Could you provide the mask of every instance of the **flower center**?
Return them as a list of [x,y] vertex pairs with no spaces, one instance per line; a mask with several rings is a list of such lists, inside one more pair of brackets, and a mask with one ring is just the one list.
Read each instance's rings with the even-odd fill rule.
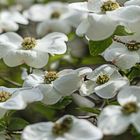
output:
[[70,117],[65,118],[61,123],[55,123],[52,129],[53,134],[58,136],[62,136],[64,133],[68,132],[71,128],[73,123],[73,119]]
[[127,47],[129,51],[136,51],[140,49],[140,43],[136,43],[135,41],[131,41],[130,43],[126,44],[126,48]]
[[51,72],[46,72],[45,75],[45,83],[47,84],[51,84],[51,82],[55,81],[58,77],[58,76],[57,72],[53,71],[49,71]]
[[130,102],[126,104],[125,104],[122,109],[122,112],[127,115],[131,114],[132,113],[136,113],[138,110],[139,109],[136,103],[134,102]]
[[25,37],[22,43],[22,45],[23,49],[28,50],[32,49],[36,46],[36,42],[35,38],[29,37]]
[[51,19],[59,19],[60,17],[60,13],[57,11],[53,12],[51,15]]
[[113,0],[109,0],[105,2],[104,3],[101,7],[101,11],[105,13],[107,11],[112,11],[118,9],[120,7],[118,3],[116,2],[111,1]]
[[12,95],[8,92],[4,91],[0,91],[0,102],[4,102],[8,100],[11,96]]
[[108,75],[104,74],[102,74],[98,76],[96,80],[96,83],[100,85],[107,83],[110,79]]

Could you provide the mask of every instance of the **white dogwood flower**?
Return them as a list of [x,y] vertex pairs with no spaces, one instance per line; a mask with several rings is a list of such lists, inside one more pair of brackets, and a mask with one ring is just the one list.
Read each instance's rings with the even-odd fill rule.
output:
[[61,32],[66,34],[70,33],[72,26],[76,26],[80,23],[83,16],[84,15],[78,12],[73,10],[74,9],[69,9],[68,5],[66,3],[58,2],[51,2],[46,5],[37,4],[32,6],[29,10],[24,11],[24,15],[28,18],[33,21],[37,21],[40,22],[37,27],[37,32],[39,36],[41,36],[45,35],[50,32]]
[[[120,68],[123,69],[129,69],[135,65],[135,64],[140,62],[140,42],[134,41],[133,40],[129,41],[127,39],[127,42],[124,41],[124,43],[115,42],[115,40],[111,45],[111,46],[104,51],[103,56],[107,61],[110,61]],[[123,40],[125,39],[120,39]]]
[[95,92],[99,97],[107,99],[112,98],[114,97],[121,88],[129,84],[129,82],[127,78],[121,76],[121,75],[118,71],[118,70],[115,66],[111,65],[109,65],[105,64],[97,68],[92,72],[87,74],[86,80],[85,80],[81,86],[80,90],[81,95],[88,96],[91,94],[93,94]]
[[69,40],[68,39],[67,36],[62,33],[58,33],[56,32],[49,34],[41,39],[36,40],[35,38],[31,37],[27,37],[23,38],[17,34],[12,32],[10,32],[0,35],[0,58],[3,58],[4,62],[9,66],[12,67],[20,65],[24,63],[32,67],[38,68],[42,68],[43,67],[47,64],[49,57],[48,53],[53,54],[62,54],[66,52],[66,45],[65,41]]
[[100,115],[98,119],[98,127],[102,130],[104,134],[109,135],[118,135],[126,131],[130,124],[132,124],[140,134],[140,87],[134,86],[129,86],[131,87],[126,87],[122,89],[119,93],[117,98],[119,103],[122,106],[112,105],[108,106],[104,108]]
[[7,110],[20,110],[24,109],[27,105],[29,103],[36,102],[34,101],[39,101],[43,99],[43,95],[41,93],[39,89],[35,88],[10,88],[2,87],[1,85],[0,90],[0,117],[4,117],[3,116]]
[[90,68],[80,68],[76,70],[68,69],[63,70],[57,73],[56,71],[44,71],[46,72],[40,71],[34,71],[34,73],[29,75],[25,80],[25,81],[23,84],[24,87],[39,87],[44,96],[43,102],[46,104],[53,104],[59,101],[63,96],[67,96],[70,95],[80,87],[81,82],[83,79],[85,74],[92,71]]
[[[88,12],[88,17],[84,19],[78,27],[76,33],[80,36],[86,35],[90,40],[103,40],[109,37],[113,34],[115,30],[118,25],[127,25],[126,23],[130,22],[134,22],[137,18],[137,20],[140,19],[140,7],[135,5],[128,6],[124,7],[121,7],[117,1],[113,0],[90,0],[87,2],[74,3],[70,4],[70,7],[78,10],[85,11],[87,14]],[[130,12],[131,10],[131,14]]]
[[95,126],[88,121],[87,120],[77,119],[76,117],[68,115],[65,116],[61,118],[57,121],[53,123],[54,122],[43,122],[27,126],[24,130],[22,136],[23,140],[41,140],[45,139],[52,140],[79,140],[77,139],[84,140],[100,140],[103,136],[101,131]]
[[12,11],[5,10],[3,11],[1,11],[0,14],[0,33],[2,33],[4,31],[17,31],[19,27],[18,23],[21,24],[26,25],[28,24],[28,20],[21,14],[17,11],[11,10]]

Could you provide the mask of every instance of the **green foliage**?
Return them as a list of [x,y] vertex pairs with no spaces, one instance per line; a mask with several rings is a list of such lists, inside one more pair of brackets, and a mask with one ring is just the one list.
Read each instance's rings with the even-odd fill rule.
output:
[[53,105],[47,107],[54,109],[59,110],[63,109],[72,102],[72,97],[68,96],[66,97],[65,97],[62,99],[57,103]]
[[78,109],[78,110],[91,113],[96,114],[100,114],[100,110],[97,108],[84,107],[80,107],[76,109]]
[[133,33],[127,28],[121,25],[117,26],[117,27],[113,35],[124,36],[133,35],[135,33]]
[[119,25],[119,27],[118,25],[116,29],[113,34],[113,35],[106,39],[105,40],[95,41],[90,40],[89,42],[89,46],[90,54],[94,56],[98,55],[105,51],[112,43],[113,42],[112,37],[113,39],[114,35],[122,36],[133,35],[133,33],[125,27],[121,25]]
[[28,124],[29,126],[29,123],[23,119],[21,118],[13,117],[12,119],[11,117],[8,125],[8,130],[11,131],[18,131],[24,129]]
[[4,118],[1,118],[0,121],[0,132],[5,130],[6,128],[6,123]]
[[89,46],[90,54],[94,56],[95,56],[102,53],[103,52],[109,47],[112,43],[113,42],[111,37],[108,38],[104,40],[98,41],[89,41]]
[[101,56],[97,55],[99,56],[92,56],[86,57],[82,60],[82,64],[85,65],[92,65],[95,64],[93,65],[100,64],[105,64],[106,63],[105,59]]

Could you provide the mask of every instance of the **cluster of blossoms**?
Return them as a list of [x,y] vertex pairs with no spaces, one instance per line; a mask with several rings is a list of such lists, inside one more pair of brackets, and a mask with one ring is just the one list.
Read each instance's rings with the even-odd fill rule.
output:
[[[131,0],[127,1],[123,0],[89,0],[85,2],[66,3],[58,2],[51,2],[47,4],[37,4],[31,5],[35,2],[31,1],[25,6],[22,1],[16,0],[17,6],[8,9],[4,8],[0,12],[0,59],[9,67],[17,67],[22,66],[30,68],[30,72],[25,69],[22,74],[23,84],[18,88],[11,88],[0,86],[0,120],[7,117],[7,112],[15,110],[25,110],[29,103],[39,102],[47,107],[55,105],[67,97],[76,97],[84,101],[79,103],[85,105],[86,99],[92,100],[95,107],[89,108],[88,118],[92,117],[93,114],[97,121],[93,123],[91,120],[81,119],[74,115],[66,115],[54,122],[42,122],[26,126],[23,130],[21,136],[21,140],[99,140],[108,135],[119,135],[125,132],[132,125],[140,134],[140,88],[138,84],[132,82],[137,78],[139,83],[140,71],[140,29],[139,25],[140,19],[140,0]],[[95,58],[99,58],[104,59],[104,64],[96,67],[94,66],[84,66],[74,69],[66,68],[62,70],[55,65],[55,69],[52,64],[47,70],[45,65],[49,65],[50,58],[51,58],[55,55],[64,55],[61,59],[71,62],[69,43],[69,37],[74,30],[78,36],[85,36],[85,45],[89,41],[93,46],[88,47],[92,55],[96,54]],[[27,28],[33,25],[35,26],[35,35],[29,35],[27,36],[20,34],[21,27]],[[7,129],[2,133],[0,133],[0,140],[7,140]],[[94,109],[98,109],[98,113],[93,113]],[[9,1],[1,1],[5,5]],[[135,77],[132,79],[131,78],[131,74]],[[100,101],[99,102],[97,106],[96,101]],[[115,105],[111,103],[115,101]],[[136,72],[132,70],[138,70]]]

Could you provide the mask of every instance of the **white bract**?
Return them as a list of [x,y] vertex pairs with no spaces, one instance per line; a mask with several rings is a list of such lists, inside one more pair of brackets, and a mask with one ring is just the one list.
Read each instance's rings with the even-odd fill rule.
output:
[[104,51],[103,56],[107,61],[110,61],[120,68],[123,69],[129,69],[135,65],[135,64],[140,62],[140,42],[138,42],[131,40],[132,41],[128,41],[123,43],[116,42],[114,41],[109,48]]
[[80,90],[79,90],[81,95],[88,96],[91,94],[93,94],[95,92],[99,97],[107,99],[112,98],[114,97],[121,88],[129,84],[129,80],[125,77],[122,77],[118,70],[115,66],[111,65],[109,65],[105,64],[96,69],[92,72],[87,74],[86,79],[81,86]]
[[59,101],[63,96],[67,96],[70,95],[79,88],[82,80],[83,80],[84,76],[87,72],[91,72],[92,70],[89,68],[82,68],[75,70],[69,69],[63,70],[57,73],[58,72],[52,71],[44,71],[46,72],[40,71],[36,71],[32,74],[31,74],[26,78],[24,83],[23,86],[26,87],[39,87],[44,96],[43,102],[46,104],[53,104]]
[[43,97],[39,89],[35,88],[19,88],[21,89],[16,88],[12,88],[0,87],[0,117],[4,117],[3,116],[7,110],[20,110],[25,109],[28,103],[33,103],[31,102],[39,101],[43,99]]
[[103,133],[107,135],[118,135],[126,131],[130,124],[134,124],[133,125],[140,134],[140,87],[134,86],[129,86],[131,87],[126,87],[119,92],[118,97],[118,101],[121,106],[113,105],[108,106],[105,108],[103,110],[100,115],[98,119],[98,127],[102,129]]
[[66,34],[70,33],[72,26],[76,26],[80,23],[83,16],[84,15],[78,12],[73,10],[74,9],[69,9],[67,4],[66,3],[56,2],[51,2],[46,5],[42,5],[40,4],[34,5],[28,10],[24,11],[24,15],[28,18],[33,21],[38,21],[38,22],[42,21],[42,22],[38,24],[37,28],[37,32],[39,36],[42,36],[50,32],[62,32]]
[[78,119],[73,116],[66,115],[54,123],[52,122],[44,122],[31,125],[27,126],[24,130],[22,135],[22,139],[25,140],[79,140],[100,140],[103,136],[101,131],[95,126],[88,121],[86,120]]
[[10,10],[12,11],[5,10],[3,11],[1,11],[0,14],[0,33],[1,33],[5,31],[5,32],[10,31],[17,31],[19,28],[18,22],[20,24],[26,25],[28,24],[28,20],[20,13],[18,11]]
[[140,7],[135,5],[128,6],[124,7],[122,7],[114,0],[90,0],[87,2],[83,2],[70,4],[70,8],[71,7],[78,10],[85,11],[87,14],[88,12],[88,17],[84,19],[78,27],[76,33],[80,36],[86,35],[90,40],[103,40],[109,37],[113,34],[115,30],[118,25],[127,25],[130,21],[131,23],[133,22],[140,19]]
[[20,36],[18,34],[11,32],[10,32],[0,35],[0,58],[3,58],[4,62],[9,66],[12,67],[20,65],[24,63],[30,66],[31,67],[37,68],[41,68],[45,66],[47,64],[49,57],[48,53],[52,54],[62,54],[66,52],[66,45],[65,41],[69,40],[68,39],[67,36],[62,33],[58,33],[56,32],[49,34],[41,39],[36,40],[35,38],[31,37],[25,37],[24,39]]

